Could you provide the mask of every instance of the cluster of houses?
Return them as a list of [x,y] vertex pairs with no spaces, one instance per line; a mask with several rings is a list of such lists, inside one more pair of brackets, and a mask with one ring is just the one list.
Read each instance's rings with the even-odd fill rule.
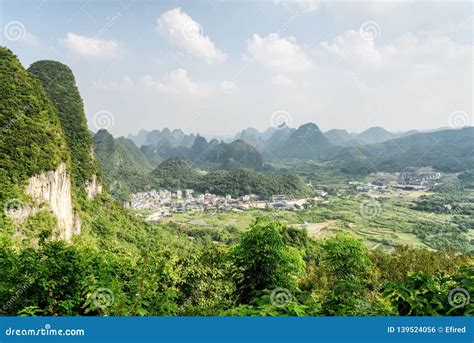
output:
[[174,213],[190,212],[217,211],[233,211],[238,212],[249,209],[269,209],[294,210],[302,208],[309,201],[316,203],[324,203],[328,201],[324,199],[328,193],[309,199],[289,199],[283,195],[277,195],[273,196],[271,201],[266,201],[254,194],[245,195],[234,199],[231,195],[222,196],[209,193],[195,195],[193,189],[179,190],[174,192],[164,189],[135,193],[131,195],[129,201],[125,203],[125,207],[131,208],[137,210],[144,210],[152,213],[146,216],[146,220],[151,221],[157,221],[164,217],[170,216]]
[[371,183],[367,183],[356,181],[349,181],[348,184],[354,186],[355,186],[355,190],[359,192],[367,192],[371,190],[379,191],[379,192],[383,193],[386,189],[387,187],[383,182],[379,181],[372,181]]
[[409,190],[424,190],[439,184],[439,179],[441,178],[442,174],[438,172],[426,171],[420,171],[418,172],[401,172],[390,174],[392,173],[374,173],[370,175],[377,177],[378,180],[373,181],[369,183],[366,183],[358,181],[349,181],[348,184],[354,186],[356,191],[363,192],[375,191],[383,193],[390,187],[398,189]]
[[441,173],[437,172],[402,172],[398,174],[396,183],[392,184],[393,187],[407,190],[426,189],[433,186],[437,185],[437,181],[441,178]]

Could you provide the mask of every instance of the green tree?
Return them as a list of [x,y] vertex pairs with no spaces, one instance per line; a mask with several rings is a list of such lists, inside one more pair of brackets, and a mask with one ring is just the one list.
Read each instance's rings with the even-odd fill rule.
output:
[[346,281],[359,282],[365,278],[369,272],[371,261],[368,255],[368,250],[361,240],[354,238],[347,234],[338,234],[336,237],[328,239],[323,243],[323,247],[322,262],[333,275],[334,278],[339,281]]
[[260,291],[278,288],[284,288],[290,291],[296,291],[298,287],[298,277],[304,273],[304,263],[299,251],[285,244],[281,235],[282,226],[279,222],[271,220],[270,218],[257,218],[250,227],[250,231],[244,234],[240,243],[234,249],[231,253],[231,257],[234,267],[233,275],[236,285],[236,292],[240,303],[249,303]]
[[322,307],[325,315],[354,315],[383,314],[383,306],[378,301],[378,299],[371,296],[367,288],[373,275],[371,272],[371,261],[368,255],[368,250],[361,240],[354,238],[347,234],[338,234],[336,237],[328,239],[322,245],[323,249],[321,259],[322,269],[326,271],[330,286],[330,292],[324,295]]

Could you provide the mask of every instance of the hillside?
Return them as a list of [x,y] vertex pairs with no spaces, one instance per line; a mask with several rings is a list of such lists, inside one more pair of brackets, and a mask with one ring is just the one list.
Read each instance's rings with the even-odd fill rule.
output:
[[263,158],[256,148],[241,140],[237,140],[230,143],[226,143],[222,142],[218,144],[210,144],[207,150],[203,153],[199,159],[198,164],[202,167],[209,169],[225,169],[229,170],[239,168],[248,168],[258,170],[263,167]]
[[[81,180],[82,172],[89,170],[80,168],[80,162],[93,167],[92,155],[90,160],[84,159],[79,148],[74,154],[67,146],[75,147],[73,143],[67,141],[67,135],[61,124],[85,123],[84,113],[77,110],[82,108],[79,94],[65,100],[73,102],[70,109],[66,106],[59,106],[64,114],[70,114],[73,118],[62,122],[55,105],[37,78],[25,70],[18,60],[8,49],[0,48],[0,116],[2,131],[0,139],[0,174],[2,182],[0,204],[4,210],[0,214],[0,238],[3,257],[12,249],[16,249],[20,255],[23,249],[37,249],[38,244],[52,246],[50,253],[67,246],[58,240],[74,243],[76,247],[86,246],[89,250],[88,255],[94,254],[94,249],[114,249],[117,259],[122,253],[130,257],[136,254],[144,243],[141,238],[146,234],[148,225],[136,219],[115,202],[106,192],[90,197],[81,196],[83,190],[82,183],[76,184],[75,180]],[[5,259],[1,270],[8,273],[2,275],[0,289],[5,290],[5,283],[16,273],[8,272],[8,264]],[[41,292],[43,280],[60,279],[53,271],[49,279],[31,279],[32,286],[37,292]],[[25,264],[33,269],[40,265],[40,261],[30,261]],[[72,271],[63,271],[61,278],[74,277]],[[64,66],[68,78],[72,83],[73,77],[68,68]],[[64,287],[63,291],[67,293],[74,289],[70,287]],[[78,129],[87,144],[87,136]],[[22,268],[21,264],[17,261],[14,268]],[[22,307],[28,306],[23,300]],[[0,298],[6,294],[2,290]],[[51,86],[50,91],[57,88]],[[80,283],[73,286],[80,287]]]
[[116,139],[109,133],[103,129],[98,131],[94,137],[94,150],[104,175],[104,179],[109,187],[111,194],[118,199],[125,200],[130,193],[140,191],[152,185],[153,181],[148,177],[148,173],[153,169],[147,159],[134,143],[129,139],[122,137]]
[[217,171],[209,173],[203,177],[201,181],[195,185],[195,189],[203,193],[207,192],[222,195],[230,194],[234,197],[241,196],[248,194],[255,194],[267,199],[276,194],[284,194],[291,198],[296,198],[308,196],[310,194],[309,190],[300,177],[295,174],[286,174],[276,175],[266,174],[247,169],[236,169],[228,171]]
[[[230,169],[200,173],[182,157],[169,158],[153,170],[146,156],[130,139],[114,137],[104,129],[94,136],[93,145],[99,167],[95,163],[85,122],[82,101],[69,68],[51,61],[35,64],[35,76],[28,72],[9,49],[0,48],[0,207],[0,299],[2,316],[54,317],[104,316],[468,316],[474,312],[474,304],[463,297],[461,306],[454,306],[447,296],[454,288],[472,294],[472,253],[470,231],[472,206],[450,214],[444,200],[466,201],[469,194],[457,194],[456,188],[446,187],[447,195],[439,188],[434,198],[419,198],[413,209],[405,199],[379,197],[370,201],[384,209],[380,213],[360,206],[369,200],[365,193],[352,194],[349,187],[343,197],[329,184],[325,204],[310,201],[296,209],[257,208],[224,210],[208,208],[209,201],[242,204],[211,197],[163,216],[164,221],[152,224],[141,221],[140,216],[148,216],[150,208],[143,207],[133,212],[112,198],[107,188],[93,196],[84,196],[84,185],[101,173],[115,196],[122,200],[128,192],[149,187],[192,188],[198,193],[207,192],[236,196],[251,193],[267,198],[280,192],[291,198],[315,195],[296,174],[267,174],[239,167],[245,165],[261,168],[264,160],[255,148],[240,139],[229,144],[202,139],[171,147],[199,153],[205,157],[202,165]],[[413,135],[363,147],[361,151],[349,148],[342,149],[337,160],[326,160],[327,164],[344,162],[343,168],[353,169],[352,158],[366,165],[377,164],[383,169],[428,163],[453,170],[464,170],[473,167],[473,128]],[[310,154],[324,155],[331,147],[314,124],[307,124],[292,132],[283,143],[289,148],[300,148],[294,143],[309,144]],[[390,254],[375,247],[389,245],[393,236],[403,244],[416,239],[417,248],[390,245]],[[462,187],[473,184],[471,171],[456,175]],[[138,201],[147,206],[148,194],[140,194]],[[52,68],[62,70],[56,82]],[[306,164],[318,173],[317,162]],[[337,184],[337,190],[347,182],[345,178]],[[179,130],[172,135],[184,140]],[[174,196],[165,200],[175,202]]]
[[126,137],[131,140],[139,147],[146,144],[147,135],[149,134],[149,131],[141,129],[137,134],[130,134]]
[[362,145],[380,143],[392,139],[397,136],[396,135],[380,127],[372,127],[357,135],[357,139],[358,143]]
[[77,187],[81,187],[88,183],[94,182],[100,175],[98,164],[93,154],[92,136],[89,132],[84,112],[83,103],[75,82],[75,78],[70,68],[60,62],[52,61],[39,61],[32,64],[28,70],[40,81],[56,108],[62,128],[64,132],[68,148],[72,156],[72,173],[74,182]]
[[474,128],[471,127],[457,130],[448,130],[425,133],[418,133],[376,144],[363,146],[356,148],[347,148],[339,151],[331,160],[331,164],[345,170],[351,172],[394,171],[399,171],[409,167],[420,167],[431,166],[438,170],[448,172],[458,172],[474,168],[474,157],[472,153],[474,149]]
[[159,186],[171,190],[184,189],[189,188],[202,193],[211,193],[221,195],[225,195],[229,194],[235,197],[250,194],[255,194],[267,198],[275,194],[285,194],[291,197],[302,197],[310,194],[309,190],[300,177],[294,174],[284,174],[274,175],[261,173],[253,170],[238,168],[240,169],[212,171],[204,175],[199,174],[181,157],[175,157],[162,162],[151,174]]
[[189,188],[198,180],[199,174],[188,164],[184,158],[180,157],[173,157],[162,162],[151,172],[151,176],[155,178],[157,183],[162,187],[170,189]]
[[283,143],[279,145],[278,149],[273,149],[273,153],[278,156],[288,158],[294,158],[317,159],[326,155],[335,148],[334,147],[314,123],[308,123],[300,126],[297,130],[293,131]]
[[198,134],[189,152],[188,157],[190,160],[196,163],[199,163],[202,159],[206,153],[208,148],[209,148],[209,144],[206,139]]
[[337,145],[344,146],[352,144],[358,144],[358,143],[355,136],[349,133],[345,130],[339,129],[333,129],[324,133],[325,136],[332,144]]
[[140,145],[140,150],[145,157],[152,168],[154,168],[160,163],[164,160],[163,159],[159,154],[159,153],[158,149],[150,145],[142,145],[141,147]]
[[56,109],[54,105],[43,88],[40,82],[24,69],[15,55],[8,49],[0,47],[0,91],[1,95],[0,110],[0,124],[1,128],[0,143],[0,178],[2,186],[0,190],[0,204],[3,208],[11,199],[22,198],[22,190],[31,176],[47,171],[54,170],[63,162],[69,164],[70,162],[66,142]]
[[249,127],[249,128],[243,130],[237,134],[234,138],[234,140],[242,140],[251,145],[255,147],[262,141],[263,137],[263,135],[257,130],[253,128]]

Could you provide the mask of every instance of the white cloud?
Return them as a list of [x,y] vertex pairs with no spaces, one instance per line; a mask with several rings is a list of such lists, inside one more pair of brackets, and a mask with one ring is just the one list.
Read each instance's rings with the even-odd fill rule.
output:
[[364,39],[360,33],[354,30],[348,30],[341,35],[335,38],[331,42],[323,41],[313,53],[317,58],[328,57],[332,58],[336,57],[341,62],[347,62],[349,67],[353,68],[356,67],[370,68],[376,70],[393,70],[396,68],[408,68],[411,66],[419,66],[424,64],[443,65],[444,63],[461,59],[465,60],[472,58],[473,46],[468,44],[461,44],[454,41],[449,36],[438,36],[430,35],[421,38],[411,33],[407,33],[402,35],[391,43],[377,46],[376,41]]
[[119,45],[116,41],[112,40],[106,40],[95,38],[91,38],[83,36],[78,35],[74,33],[68,32],[65,39],[58,40],[67,48],[73,52],[78,54],[84,57],[101,58],[116,58],[120,57],[120,50]]
[[[472,60],[472,45],[455,41],[448,36],[416,33],[405,33],[388,43],[361,39],[356,30],[350,30],[329,41],[321,43],[315,52],[315,67],[318,79],[313,82],[312,93],[319,102],[326,101],[326,110],[336,114],[349,125],[356,127],[361,115],[352,117],[347,114],[347,109],[357,109],[357,112],[370,114],[383,119],[383,127],[392,128],[442,126],[453,107],[471,108],[472,79],[467,70],[471,70]],[[340,94],[344,94],[344,102],[338,102]]]
[[291,79],[281,74],[279,74],[272,77],[271,81],[273,85],[285,87],[295,87],[296,85],[296,83]]
[[179,68],[169,72],[161,82],[154,81],[151,76],[148,75],[142,78],[141,82],[148,88],[164,94],[175,95],[182,95],[187,94],[193,96],[204,96],[209,95],[211,89],[209,85],[192,81],[188,75],[186,70]]
[[152,76],[146,75],[135,81],[127,76],[119,81],[107,81],[99,80],[92,82],[95,89],[109,91],[130,91],[134,90],[139,93],[146,91],[150,91],[165,95],[180,96],[203,97],[218,93],[229,94],[238,90],[238,87],[232,82],[228,81],[224,81],[218,84],[213,84],[205,82],[198,82],[191,79],[185,69],[180,68],[169,71],[160,81],[154,80]]
[[376,49],[374,40],[364,39],[360,32],[353,30],[348,30],[341,35],[335,38],[330,42],[325,41],[320,43],[319,47],[315,52],[315,54],[320,56],[325,55],[329,55],[337,57],[341,59],[351,60],[357,63],[361,62],[369,64],[376,67],[382,63],[382,54]]
[[238,90],[238,88],[236,84],[230,81],[222,81],[220,85],[220,90],[224,93],[229,94],[234,92]]
[[203,60],[209,64],[216,62],[221,62],[227,60],[227,55],[216,48],[214,44],[208,36],[204,35],[202,25],[194,20],[179,8],[176,8],[163,13],[157,20],[156,30],[166,39],[172,44],[182,50],[190,54]]
[[255,61],[264,66],[280,72],[301,72],[310,70],[312,66],[311,60],[306,55],[302,49],[298,46],[293,38],[288,39],[282,38],[281,39],[277,33],[271,33],[266,37],[262,37],[258,34],[254,34],[251,40],[248,41],[248,53]]
[[321,1],[319,0],[274,0],[274,3],[278,4],[282,4],[287,7],[289,6],[294,7],[299,11],[304,12],[312,12],[316,11],[319,7]]
[[295,0],[296,4],[300,7],[299,8],[306,12],[312,12],[318,9],[320,1],[318,0]]
[[135,83],[130,77],[126,76],[120,81],[114,81],[106,82],[102,80],[99,80],[93,81],[93,87],[100,90],[111,91],[125,91],[129,90],[136,85],[135,84]]
[[40,41],[39,37],[36,36],[29,32],[25,32],[25,34],[21,40],[20,41],[30,46],[35,47],[41,47],[42,45],[41,41]]

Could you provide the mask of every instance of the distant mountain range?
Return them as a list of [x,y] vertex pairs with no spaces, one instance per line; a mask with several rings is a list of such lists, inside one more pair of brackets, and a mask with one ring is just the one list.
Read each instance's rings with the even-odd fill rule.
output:
[[462,129],[454,129],[412,134],[388,140],[381,143],[339,149],[329,160],[333,166],[343,171],[350,172],[399,171],[412,167],[421,167],[430,166],[441,171],[452,172],[466,171],[474,168],[474,127],[467,127]]
[[161,131],[155,130],[150,132],[145,136],[142,131],[137,136],[128,135],[131,140],[146,142],[139,148],[147,158],[151,166],[156,167],[162,160],[174,157],[182,157],[186,159],[195,166],[210,169],[224,169],[249,168],[257,170],[262,169],[263,165],[263,159],[260,153],[255,147],[241,139],[236,139],[229,143],[213,139],[209,142],[203,137],[198,134],[185,135],[181,130],[173,130],[165,129]]
[[[213,139],[209,142],[199,134],[185,134],[180,130],[142,131],[137,135],[128,135],[136,144],[143,143],[140,148],[154,168],[163,160],[173,157],[182,157],[197,167],[212,170],[225,169],[230,170],[243,167],[259,170],[265,168],[264,161],[273,161],[283,159],[307,159],[324,161],[344,170],[349,170],[349,164],[362,165],[354,169],[361,170],[392,169],[414,166],[437,166],[442,169],[458,170],[469,164],[470,153],[463,150],[474,140],[470,136],[472,128],[460,130],[445,128],[422,132],[415,130],[396,133],[390,132],[380,127],[372,127],[358,134],[350,133],[340,128],[322,132],[315,123],[308,123],[296,128],[282,127],[266,129],[263,133],[252,127],[243,130],[227,141]],[[457,158],[467,162],[454,166],[451,162]],[[442,145],[437,147],[433,146],[441,138]],[[447,155],[442,152],[443,148],[451,152]],[[465,141],[459,141],[459,137],[464,137]],[[452,142],[458,142],[453,147]]]
[[[327,152],[331,152],[331,145],[347,147],[353,147],[380,143],[422,132],[434,132],[446,130],[451,128],[443,128],[423,131],[411,130],[404,132],[390,132],[381,127],[371,127],[360,133],[351,133],[342,129],[332,129],[323,133],[315,123],[306,123],[297,128],[291,128],[284,126],[275,128],[271,127],[262,132],[252,127],[247,128],[237,133],[233,137],[219,140],[215,139],[205,139],[210,142],[231,143],[238,140],[243,141],[257,149],[261,153],[268,158],[275,157],[320,158]],[[160,157],[151,162],[155,167],[161,160],[175,156],[182,156],[188,158],[188,154],[195,156],[195,151],[189,152],[187,148],[191,149],[197,137],[204,138],[199,134],[185,134],[181,129],[167,129],[147,131],[142,129],[138,134],[129,134],[128,136],[138,147],[149,146],[143,149],[148,152],[152,151]],[[306,145],[306,149],[299,149],[302,144]]]

